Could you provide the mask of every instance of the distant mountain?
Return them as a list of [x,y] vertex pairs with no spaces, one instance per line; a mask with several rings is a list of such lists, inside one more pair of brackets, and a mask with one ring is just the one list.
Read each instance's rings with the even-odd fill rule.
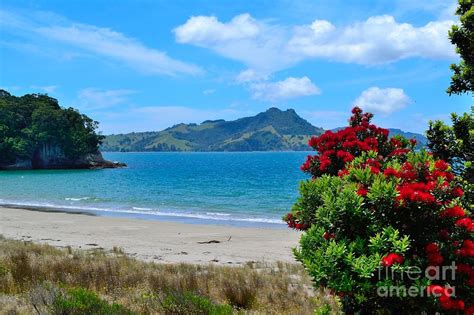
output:
[[[307,142],[311,136],[323,134],[324,130],[314,126],[302,118],[292,109],[284,111],[277,108],[271,108],[252,117],[246,117],[232,121],[218,120],[207,120],[199,124],[179,124],[158,132],[143,132],[124,134],[110,135],[105,138],[101,147],[101,151],[130,152],[157,151],[282,151],[287,150],[304,151],[309,149]],[[426,145],[427,139],[421,134],[406,132],[399,129],[390,129],[390,136],[399,135],[417,139],[418,143],[417,147],[420,148]]]
[[123,152],[140,151],[272,151],[295,150],[308,150],[307,142],[311,136],[323,134],[323,129],[314,126],[302,118],[292,109],[284,111],[277,108],[271,108],[255,116],[238,119],[234,121],[216,120],[208,120],[199,124],[179,124],[159,132],[146,132],[112,135],[106,137],[101,147],[102,151],[119,151]]
[[427,147],[426,146],[429,140],[423,135],[418,133],[406,132],[399,129],[393,128],[388,128],[390,132],[390,136],[400,135],[406,138],[411,139],[413,138],[417,140],[417,148]]

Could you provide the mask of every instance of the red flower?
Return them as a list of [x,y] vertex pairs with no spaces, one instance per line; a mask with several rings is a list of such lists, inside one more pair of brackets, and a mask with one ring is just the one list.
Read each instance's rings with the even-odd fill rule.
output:
[[474,304],[472,305],[468,306],[470,307],[465,308],[464,313],[464,315],[474,315]]
[[396,253],[390,253],[384,257],[381,262],[384,267],[389,267],[393,265],[394,263],[401,264],[404,262],[404,257]]
[[453,206],[455,207],[448,208],[442,211],[440,215],[442,217],[461,217],[465,216],[465,212],[462,208],[458,206]]
[[446,171],[449,167],[449,163],[448,165],[445,161],[441,160],[437,160],[435,163],[436,170],[437,169],[441,171]]
[[336,238],[335,237],[334,233],[330,233],[326,232],[323,234],[323,238],[327,240],[332,239]]
[[318,146],[319,140],[318,142],[319,138],[317,137],[310,137],[312,138],[308,141],[308,145],[314,148]]
[[439,252],[439,246],[435,243],[430,243],[426,245],[425,250],[428,253],[435,253]]
[[341,169],[338,173],[339,178],[340,177],[345,177],[343,176],[349,175],[349,171],[345,169],[342,170]]
[[437,253],[430,253],[427,255],[430,265],[435,266],[441,265],[444,261],[444,259],[440,254],[436,252]]
[[473,232],[474,230],[474,224],[471,218],[464,218],[457,220],[455,223],[456,226],[466,229],[466,231],[471,232]]
[[357,190],[357,194],[360,196],[366,196],[368,192],[368,189],[362,186],[363,187],[361,187]]
[[380,169],[376,167],[372,166],[371,165],[370,169],[373,174],[378,174],[380,173]]
[[417,144],[417,140],[413,138],[411,140],[410,138],[410,143],[413,147],[414,146]]
[[398,177],[400,176],[399,172],[393,168],[389,167],[390,168],[385,169],[384,174],[385,176],[390,177],[388,176]]
[[460,187],[455,187],[452,192],[453,196],[458,197],[459,197],[463,196],[464,192],[463,191]]
[[447,295],[444,294],[439,297],[439,301],[441,306],[444,310],[448,310],[453,309],[455,304],[453,300]]
[[445,291],[443,287],[439,285],[432,285],[434,284],[427,286],[427,291],[428,295],[432,295],[439,296],[445,293]]
[[448,239],[449,237],[449,231],[446,229],[442,229],[441,231],[440,229],[439,236],[443,239]]

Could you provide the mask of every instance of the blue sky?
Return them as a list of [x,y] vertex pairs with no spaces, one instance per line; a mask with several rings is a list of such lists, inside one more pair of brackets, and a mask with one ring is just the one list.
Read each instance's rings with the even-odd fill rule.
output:
[[200,122],[207,119],[232,119],[255,114],[272,106],[283,109],[292,108],[316,126],[331,128],[345,125],[351,107],[356,104],[376,114],[375,122],[386,127],[395,127],[410,131],[424,132],[430,119],[448,119],[450,112],[466,112],[472,103],[472,95],[449,96],[445,93],[450,77],[449,64],[458,60],[447,37],[447,30],[457,20],[453,13],[456,2],[447,0],[420,1],[402,0],[354,1],[292,1],[282,0],[266,1],[186,1],[182,0],[100,1],[84,0],[14,1],[2,0],[0,7],[0,87],[16,95],[36,92],[48,94],[58,99],[61,105],[74,107],[99,121],[102,133],[159,130],[180,122]]

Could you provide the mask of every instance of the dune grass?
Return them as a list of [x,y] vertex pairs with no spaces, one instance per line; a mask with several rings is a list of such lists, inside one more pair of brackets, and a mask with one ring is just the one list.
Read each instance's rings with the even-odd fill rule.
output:
[[313,291],[310,278],[299,264],[277,263],[272,264],[258,263],[249,263],[243,266],[194,265],[188,264],[160,264],[144,262],[128,257],[117,248],[111,252],[60,249],[49,246],[0,238],[0,310],[5,314],[80,314],[88,312],[92,314],[234,314],[240,313],[291,314],[314,314],[314,309],[328,304],[329,309],[335,309],[334,302],[327,293]]

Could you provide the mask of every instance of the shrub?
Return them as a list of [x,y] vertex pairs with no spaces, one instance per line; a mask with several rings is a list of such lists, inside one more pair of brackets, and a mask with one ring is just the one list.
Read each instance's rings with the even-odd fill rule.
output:
[[208,298],[190,293],[176,292],[170,293],[161,301],[161,307],[164,312],[170,314],[193,314],[220,315],[233,314],[233,310],[232,306],[225,304],[216,304],[209,300]]
[[101,315],[110,314],[119,315],[134,314],[119,304],[111,304],[99,298],[96,293],[83,288],[73,288],[66,291],[66,292],[57,296],[51,306],[53,314],[70,314],[68,315],[93,314]]
[[300,242],[300,248],[294,250],[296,258],[302,263],[313,278],[315,285],[327,288],[340,298],[345,312],[386,313],[452,312],[463,311],[467,314],[472,314],[474,307],[474,270],[472,266],[474,254],[474,245],[472,234],[474,227],[470,214],[462,205],[461,199],[463,192],[452,172],[449,164],[424,151],[413,152],[415,142],[400,138],[389,139],[387,131],[370,124],[372,114],[363,114],[359,108],[354,108],[350,126],[335,133],[327,133],[311,139],[310,145],[317,150],[317,155],[310,157],[302,167],[303,171],[310,173],[314,177],[301,183],[299,199],[285,219],[290,227],[305,230]]

